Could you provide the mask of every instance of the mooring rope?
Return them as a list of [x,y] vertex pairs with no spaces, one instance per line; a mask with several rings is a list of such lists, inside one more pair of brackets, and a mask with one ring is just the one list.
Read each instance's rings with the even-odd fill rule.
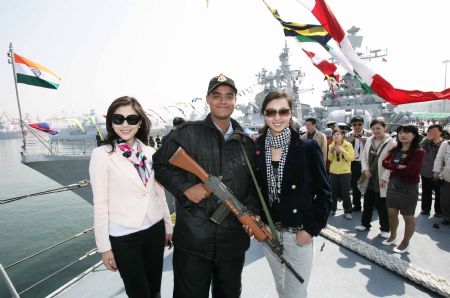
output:
[[392,271],[409,279],[414,282],[423,286],[445,297],[450,297],[450,282],[443,278],[429,271],[423,269],[413,264],[407,262],[368,243],[358,239],[353,236],[349,235],[333,226],[328,225],[321,231],[321,235],[338,244],[349,249],[354,252]]
[[6,199],[0,199],[0,204],[4,204],[35,196],[43,195],[67,191],[84,187],[88,186],[90,184],[89,180],[85,179],[85,180],[80,181],[77,183],[64,186],[59,188],[47,190],[45,191],[28,194],[15,197]]

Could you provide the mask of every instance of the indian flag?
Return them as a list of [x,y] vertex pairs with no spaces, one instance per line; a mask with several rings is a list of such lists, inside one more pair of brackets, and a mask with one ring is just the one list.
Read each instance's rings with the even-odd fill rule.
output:
[[17,78],[17,82],[35,86],[53,89],[57,89],[59,87],[61,79],[57,75],[47,68],[39,64],[21,56],[15,53],[14,52],[14,57],[15,67]]

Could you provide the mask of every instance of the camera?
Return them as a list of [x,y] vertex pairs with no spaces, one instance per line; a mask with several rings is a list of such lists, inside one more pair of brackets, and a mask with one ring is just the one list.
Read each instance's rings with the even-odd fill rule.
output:
[[356,138],[361,138],[362,136],[362,134],[360,133],[356,134],[353,136]]

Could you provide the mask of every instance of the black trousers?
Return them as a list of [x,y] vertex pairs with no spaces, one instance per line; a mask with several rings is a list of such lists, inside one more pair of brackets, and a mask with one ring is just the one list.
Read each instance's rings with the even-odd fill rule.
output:
[[432,178],[428,178],[421,176],[422,184],[422,189],[421,210],[428,213],[429,213],[431,209],[432,201],[432,192],[434,189],[435,195],[435,200],[434,207],[435,213],[441,213],[440,194],[440,187],[433,184],[433,182]]
[[159,297],[160,293],[163,265],[163,259],[165,243],[165,231],[164,220],[161,221],[145,230],[123,236],[117,237],[110,236],[112,249],[119,272],[124,284],[127,295],[131,298],[136,298]]
[[373,209],[375,207],[378,211],[380,226],[381,226],[380,230],[384,232],[389,232],[389,228],[388,213],[386,203],[386,197],[380,197],[380,193],[375,192],[371,189],[368,189],[364,195],[364,206],[361,221],[362,225],[370,229],[371,225]]
[[225,261],[212,261],[179,249],[175,247],[173,259],[174,287],[173,298],[208,298],[210,286],[212,281],[212,298],[238,298],[241,294],[241,276],[244,264],[245,255]]
[[358,179],[360,178],[361,174],[362,167],[360,161],[352,161],[351,164],[351,180],[352,196],[352,200],[353,206],[358,208],[361,209],[361,193],[358,187],[357,186]]
[[342,198],[343,202],[344,213],[352,213],[352,204],[350,198],[349,189],[350,191],[350,186],[351,174],[336,174],[330,173],[330,185],[332,193],[332,211],[336,211],[337,207],[337,202],[338,198]]

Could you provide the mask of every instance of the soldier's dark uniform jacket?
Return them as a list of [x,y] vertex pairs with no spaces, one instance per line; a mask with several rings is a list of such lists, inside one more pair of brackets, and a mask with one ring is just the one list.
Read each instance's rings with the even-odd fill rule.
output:
[[180,146],[210,175],[223,177],[222,181],[243,204],[256,214],[260,214],[260,205],[252,179],[243,155],[241,143],[251,161],[255,149],[253,141],[245,135],[242,128],[235,120],[231,119],[233,134],[225,141],[221,132],[214,124],[209,114],[203,121],[189,122],[181,125],[173,131],[168,139],[163,145],[153,156],[153,164],[156,179],[176,197],[176,223],[173,237],[174,245],[179,249],[212,260],[225,260],[244,255],[250,244],[249,236],[245,232],[235,216],[230,213],[220,225],[211,221],[210,217],[218,206],[218,198],[213,195],[197,204],[190,201],[184,196],[184,192],[193,185],[202,182],[195,176],[171,165],[167,162]]

